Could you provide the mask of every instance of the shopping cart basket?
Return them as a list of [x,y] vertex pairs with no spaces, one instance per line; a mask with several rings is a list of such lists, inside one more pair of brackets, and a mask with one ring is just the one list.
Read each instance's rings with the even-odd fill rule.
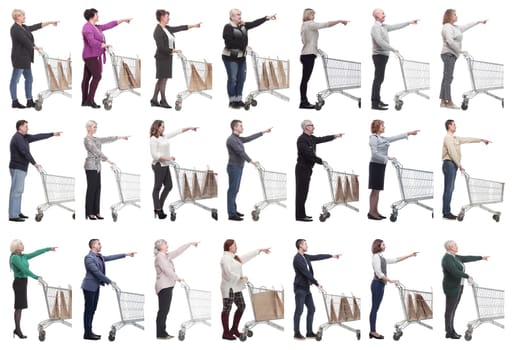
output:
[[268,93],[285,101],[289,101],[288,97],[278,92],[277,90],[289,88],[289,79],[290,65],[288,60],[275,59],[259,56],[254,50],[248,50],[248,53],[251,55],[258,89],[250,93],[247,97],[244,106],[245,110],[249,110],[251,106],[257,106],[257,100],[255,99],[259,94]]
[[176,162],[172,162],[171,165],[174,169],[176,177],[178,190],[180,194],[180,199],[169,206],[171,222],[176,220],[176,210],[186,203],[190,203],[211,212],[211,217],[215,220],[219,219],[217,209],[208,207],[198,202],[205,199],[217,198],[217,174],[210,170],[203,171],[199,170],[181,168]]
[[114,173],[117,185],[119,196],[119,202],[111,206],[112,218],[115,223],[118,218],[118,212],[123,208],[128,205],[132,205],[140,209],[139,201],[140,203],[140,175],[122,172],[115,164],[111,164],[111,168]]
[[105,97],[102,102],[105,109],[110,111],[112,108],[113,99],[124,92],[130,92],[140,97],[140,93],[134,90],[141,87],[141,61],[139,58],[135,58],[116,55],[110,46],[108,49],[112,65],[116,87],[106,92]]
[[339,205],[343,205],[357,212],[360,210],[349,203],[356,202],[359,200],[359,184],[358,175],[335,171],[333,169],[325,160],[323,166],[327,172],[332,201],[327,203],[322,206],[322,212],[319,217],[319,221],[323,222],[331,216],[330,210]]
[[343,294],[339,295],[329,294],[322,288],[319,288],[323,298],[328,321],[320,326],[316,338],[317,341],[321,341],[324,331],[331,327],[336,325],[355,333],[358,341],[361,337],[361,330],[350,327],[344,323],[361,320],[361,299],[353,296],[349,297]]
[[44,280],[40,279],[39,281],[43,288],[48,315],[48,319],[41,321],[38,325],[39,340],[43,342],[46,338],[46,328],[55,323],[60,323],[70,327],[72,326],[71,322],[72,316],[72,290],[70,285],[68,288],[54,287],[50,287]]
[[418,324],[432,330],[434,328],[430,325],[426,324],[423,320],[428,320],[433,318],[433,295],[432,291],[428,292],[408,289],[400,283],[396,283],[401,301],[404,317],[405,319],[395,324],[395,331],[393,337],[394,340],[398,341],[403,334],[403,329],[404,329],[411,324]]
[[495,320],[504,319],[504,299],[505,291],[496,289],[484,288],[480,287],[473,281],[469,281],[472,287],[477,314],[477,319],[473,320],[468,323],[464,338],[468,341],[471,340],[474,329],[485,323],[490,323],[503,329],[504,329],[504,325]]
[[421,92],[423,90],[428,90],[430,87],[430,78],[429,63],[408,60],[404,59],[402,55],[396,53],[396,56],[400,64],[401,72],[404,86],[404,90],[399,92],[394,96],[395,108],[398,111],[402,109],[403,103],[403,98],[407,95],[413,93],[429,100],[429,96]]
[[472,98],[481,93],[485,94],[501,101],[502,106],[504,109],[504,99],[494,94],[490,93],[491,90],[504,89],[504,65],[502,64],[479,61],[475,60],[472,56],[467,53],[464,56],[467,62],[471,82],[472,90],[468,91],[463,94],[463,100],[461,106],[462,110],[467,110],[469,101]]
[[117,332],[126,325],[132,325],[140,329],[144,330],[144,326],[138,323],[144,321],[144,294],[131,293],[123,291],[114,283],[111,284],[116,293],[120,313],[121,321],[112,324],[108,337],[109,341],[114,341],[116,337]]
[[187,89],[177,94],[177,99],[175,103],[175,109],[179,112],[182,108],[182,102],[192,94],[196,93],[211,100],[212,96],[206,93],[207,90],[212,90],[212,64],[207,62],[206,60],[202,61],[198,61],[188,60],[182,53],[177,54],[181,58]]
[[68,177],[48,174],[43,168],[39,168],[39,170],[43,186],[45,197],[45,202],[37,207],[37,213],[35,217],[36,222],[40,222],[44,216],[43,212],[53,206],[57,206],[73,213],[71,218],[75,219],[75,210],[68,207],[62,203],[74,202],[75,199],[74,194],[75,179],[72,177]]
[[185,282],[180,282],[185,291],[186,296],[190,314],[190,319],[182,323],[180,327],[178,338],[181,342],[185,339],[186,331],[190,328],[196,324],[204,324],[210,327],[211,311],[211,292],[202,290],[191,289]]
[[253,337],[253,332],[251,329],[260,324],[264,324],[279,330],[283,331],[284,327],[273,322],[273,320],[279,320],[284,318],[284,291],[282,290],[269,289],[264,287],[255,287],[252,283],[247,282],[248,289],[254,314],[254,320],[245,323],[243,331],[240,335],[239,340],[244,341],[249,337]]
[[43,60],[48,89],[39,93],[34,106],[37,111],[42,111],[43,101],[52,95],[58,93],[70,98],[73,96],[67,90],[72,90],[72,73],[71,58],[66,59],[50,58],[46,52],[41,49],[37,51],[39,52]]
[[260,212],[270,204],[276,204],[282,207],[286,208],[286,205],[282,202],[286,201],[287,197],[286,177],[286,173],[274,172],[266,170],[258,161],[255,165],[258,171],[263,192],[264,200],[256,204],[254,209],[251,214],[254,221],[258,221],[259,219]]
[[467,172],[463,171],[463,173],[467,186],[467,190],[470,204],[463,206],[457,217],[458,221],[462,221],[467,211],[474,207],[478,207],[493,214],[492,217],[497,223],[500,220],[501,212],[490,209],[485,204],[501,203],[503,201],[504,189],[505,183],[474,178],[471,177]]
[[361,88],[361,63],[359,62],[348,61],[337,59],[329,58],[325,52],[319,50],[319,53],[322,58],[326,81],[327,85],[327,89],[322,91],[317,94],[317,100],[315,107],[316,110],[320,110],[325,104],[325,99],[334,93],[339,93],[358,102],[358,107],[361,108],[361,98],[357,97],[346,92],[346,90]]
[[398,211],[409,204],[415,204],[430,211],[433,218],[433,208],[419,202],[424,200],[433,199],[434,192],[433,183],[433,172],[414,169],[404,168],[401,163],[394,159],[392,163],[396,170],[402,200],[395,202],[391,205],[392,213],[390,216],[390,221],[393,222],[397,221]]

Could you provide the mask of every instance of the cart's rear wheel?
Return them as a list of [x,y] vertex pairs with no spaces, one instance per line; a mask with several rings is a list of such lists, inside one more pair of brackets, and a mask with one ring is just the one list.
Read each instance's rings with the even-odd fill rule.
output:
[[43,341],[45,341],[46,336],[46,332],[44,330],[40,330],[39,333],[38,339],[42,342]]
[[242,333],[244,334],[240,334],[239,339],[239,340],[243,342],[247,340],[247,338],[246,334]]
[[465,340],[469,341],[472,340],[472,332],[468,331],[466,331],[464,336]]
[[318,111],[320,111],[322,107],[324,104],[325,103],[321,103],[319,102],[315,104],[315,109]]
[[34,107],[36,111],[41,111],[42,109],[42,104],[43,104],[42,100],[38,99],[35,102],[35,103]]
[[36,214],[35,218],[36,222],[40,222],[41,221],[43,217],[43,213],[40,213]]
[[175,109],[176,111],[180,111],[182,108],[182,102],[178,100],[175,103]]
[[461,109],[465,111],[466,110],[468,109],[468,99],[464,99],[461,106]]
[[322,339],[322,332],[320,331],[318,331],[316,337],[315,336],[316,341],[321,341]]
[[503,109],[504,107],[504,99],[503,97],[501,101],[502,107]]
[[250,103],[245,103],[244,108],[247,112],[250,108],[251,106],[251,104]]
[[320,222],[325,222],[327,218],[328,217],[324,214],[320,214],[319,218]]
[[112,212],[112,218],[114,222],[117,222],[118,216],[119,215],[115,212]]
[[252,107],[256,107],[258,103],[257,100],[253,99],[251,101],[251,105]]
[[398,112],[399,111],[401,110],[403,105],[403,101],[401,100],[397,100],[395,104],[395,108]]
[[392,213],[390,216],[390,221],[392,222],[396,222],[397,220],[397,215],[398,217],[397,213]]
[[494,213],[493,218],[496,222],[499,222],[500,218],[500,214],[495,214]]
[[72,215],[73,220],[75,220],[76,215],[75,214],[74,212]]
[[107,99],[107,98],[102,101],[104,106],[104,109],[108,111],[112,109],[112,101],[108,100],[110,99]]
[[176,219],[176,214],[175,212],[171,212],[170,215],[170,220],[174,222]]
[[259,219],[259,212],[255,210],[254,210],[251,212],[252,218],[254,221],[258,221]]
[[116,336],[116,332],[112,330],[109,333],[108,339],[110,340],[108,341],[112,341],[111,342],[115,340]]
[[464,213],[459,213],[457,217],[457,219],[459,222],[463,221],[464,217]]
[[403,333],[395,332],[393,336],[393,338],[396,342],[397,341],[401,338],[402,334]]
[[361,99],[359,99],[358,102],[358,108],[362,109],[361,108]]
[[218,219],[218,213],[216,209],[212,209],[211,216],[213,219],[217,221]]
[[185,338],[185,332],[182,330],[180,330],[178,335],[178,339],[181,341],[183,341]]
[[360,330],[357,330],[356,332],[356,336],[357,340],[360,340],[361,338],[361,334]]
[[247,332],[247,336],[250,337],[254,336],[253,335],[253,331],[252,330],[248,330]]

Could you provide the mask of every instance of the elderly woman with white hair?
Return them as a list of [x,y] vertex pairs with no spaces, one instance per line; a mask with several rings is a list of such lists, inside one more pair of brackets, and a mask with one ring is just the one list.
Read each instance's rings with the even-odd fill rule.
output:
[[173,259],[180,255],[191,246],[197,247],[200,242],[191,242],[183,245],[171,252],[168,252],[168,244],[164,239],[160,239],[155,242],[154,247],[156,278],[155,289],[158,296],[159,306],[156,321],[156,335],[158,339],[170,339],[174,336],[169,335],[166,330],[166,321],[170,308],[174,285],[183,280],[177,276],[175,269]]
[[20,325],[21,320],[22,310],[28,308],[27,295],[27,291],[28,277],[32,277],[33,279],[42,280],[42,277],[35,274],[29,269],[29,260],[42,254],[51,251],[55,251],[57,247],[51,247],[40,249],[28,254],[24,254],[24,245],[21,240],[16,239],[11,242],[10,249],[11,253],[9,261],[10,267],[14,275],[13,288],[15,297],[14,310],[15,329],[13,331],[13,337],[18,336],[21,340],[28,337],[22,333]]
[[488,260],[489,256],[466,256],[458,255],[458,246],[456,242],[452,240],[447,240],[444,245],[446,252],[442,259],[443,279],[443,290],[446,297],[445,324],[446,338],[453,339],[459,339],[462,335],[457,334],[454,328],[454,319],[456,310],[462,295],[465,279],[471,280],[471,278],[465,271],[465,267],[464,263],[482,260]]

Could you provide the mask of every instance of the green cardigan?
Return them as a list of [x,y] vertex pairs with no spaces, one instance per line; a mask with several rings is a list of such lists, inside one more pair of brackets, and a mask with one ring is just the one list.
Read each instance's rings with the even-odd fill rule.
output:
[[464,272],[463,263],[477,261],[482,260],[482,256],[469,256],[453,255],[446,253],[442,260],[443,276],[444,274],[443,283],[443,290],[445,294],[449,297],[457,297],[460,291],[461,285],[461,278],[467,278],[470,276]]
[[51,250],[51,248],[45,248],[38,250],[29,254],[12,254],[10,258],[10,266],[14,274],[14,278],[26,278],[30,276],[35,279],[38,279],[38,276],[33,273],[29,270],[29,264],[28,260],[38,256]]

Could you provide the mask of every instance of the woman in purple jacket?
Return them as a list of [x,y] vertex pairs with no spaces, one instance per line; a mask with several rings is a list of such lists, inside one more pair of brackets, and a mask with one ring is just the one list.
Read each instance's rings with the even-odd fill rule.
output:
[[81,86],[82,90],[82,106],[88,106],[94,108],[101,108],[94,101],[95,93],[100,80],[101,80],[102,66],[106,61],[105,49],[109,47],[106,43],[103,31],[110,29],[124,22],[129,23],[131,19],[123,19],[106,23],[102,25],[97,24],[99,18],[97,9],[92,8],[85,10],[84,15],[87,22],[83,25],[82,34],[84,43],[84,47],[82,56],[85,64],[83,78]]

